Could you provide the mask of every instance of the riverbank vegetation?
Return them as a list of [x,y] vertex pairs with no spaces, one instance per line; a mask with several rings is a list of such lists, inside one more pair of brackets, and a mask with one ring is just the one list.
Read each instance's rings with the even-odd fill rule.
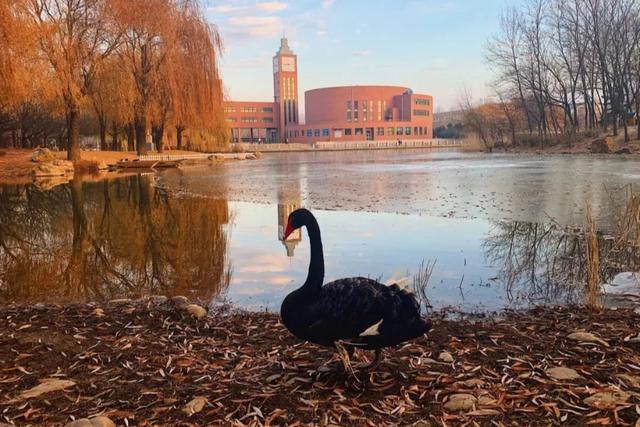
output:
[[67,149],[68,160],[80,160],[81,134],[98,136],[101,150],[127,150],[145,154],[149,134],[159,152],[169,145],[178,149],[209,150],[223,146],[226,142],[222,105],[223,94],[218,68],[221,43],[217,30],[207,23],[198,0],[72,0],[63,2],[47,0],[18,0],[0,3],[0,135],[5,144],[18,148],[45,146]]
[[582,139],[592,139],[609,133],[627,143],[640,135],[639,131],[631,132],[632,127],[640,128],[637,112],[640,108],[640,70],[637,59],[640,55],[640,4],[631,0],[588,1],[582,0],[528,0],[522,5],[509,7],[504,11],[499,31],[488,43],[486,57],[489,64],[498,74],[494,85],[495,93],[494,101],[481,106],[474,105],[469,94],[465,94],[461,103],[464,110],[467,130],[476,133],[488,148],[492,146],[536,146],[540,148],[555,145],[568,147]]

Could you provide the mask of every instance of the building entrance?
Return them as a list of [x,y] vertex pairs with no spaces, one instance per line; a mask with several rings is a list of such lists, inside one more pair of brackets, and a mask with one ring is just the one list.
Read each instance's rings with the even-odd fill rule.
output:
[[369,141],[373,140],[374,138],[374,128],[366,128],[366,140]]

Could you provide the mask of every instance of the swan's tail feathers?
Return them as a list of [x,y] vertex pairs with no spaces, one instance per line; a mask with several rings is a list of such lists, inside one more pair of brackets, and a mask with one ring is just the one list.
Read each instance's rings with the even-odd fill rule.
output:
[[408,290],[406,291],[411,291],[410,286],[411,282],[411,278],[407,277],[408,276],[402,277],[400,274],[396,273],[391,277],[383,283],[387,286],[391,286],[395,285],[401,289]]

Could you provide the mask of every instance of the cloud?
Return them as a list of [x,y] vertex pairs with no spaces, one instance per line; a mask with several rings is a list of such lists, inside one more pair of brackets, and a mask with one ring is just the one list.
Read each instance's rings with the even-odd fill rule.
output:
[[360,50],[362,51],[357,51],[352,53],[352,55],[357,57],[368,56],[371,52],[368,50]]
[[249,15],[245,16],[232,16],[227,20],[227,24],[222,28],[226,28],[225,34],[237,39],[246,39],[265,36],[268,37],[274,37],[281,34],[283,26],[282,20],[276,16],[254,16]]
[[322,30],[318,30],[317,32],[316,30],[316,34],[318,37],[322,37],[326,35],[326,31]]
[[214,6],[208,7],[207,10],[208,12],[213,13],[225,14],[232,13],[240,11],[244,9],[244,7],[233,6],[231,5],[225,4],[227,5]]
[[278,1],[271,1],[267,2],[263,2],[257,3],[256,7],[262,10],[269,12],[276,12],[281,11],[287,9],[288,5],[286,3]]
[[331,8],[332,6],[335,2],[335,0],[323,0],[322,3],[322,7],[325,9]]

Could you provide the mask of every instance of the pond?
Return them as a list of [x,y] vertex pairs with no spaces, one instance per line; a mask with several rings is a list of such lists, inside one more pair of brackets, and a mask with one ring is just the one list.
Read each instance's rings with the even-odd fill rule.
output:
[[[302,231],[283,243],[282,234],[288,213],[301,205],[313,211],[319,221],[325,250],[326,280],[358,275],[384,280],[415,276],[422,263],[435,262],[427,290],[428,304],[437,309],[449,307],[465,311],[490,311],[541,304],[563,304],[580,300],[585,274],[584,239],[569,229],[584,222],[586,203],[590,203],[601,227],[612,227],[622,206],[621,188],[640,184],[640,165],[622,157],[574,156],[526,156],[469,154],[452,151],[394,150],[376,151],[272,154],[259,161],[232,162],[133,175],[106,180],[75,179],[69,183],[0,186],[0,302],[74,302],[141,296],[147,294],[182,295],[205,302],[223,299],[248,309],[277,311],[284,296],[305,281],[309,256],[308,238]],[[629,263],[636,267],[637,254],[632,254],[619,263],[620,272]],[[609,269],[604,280],[608,280],[618,271]]]

